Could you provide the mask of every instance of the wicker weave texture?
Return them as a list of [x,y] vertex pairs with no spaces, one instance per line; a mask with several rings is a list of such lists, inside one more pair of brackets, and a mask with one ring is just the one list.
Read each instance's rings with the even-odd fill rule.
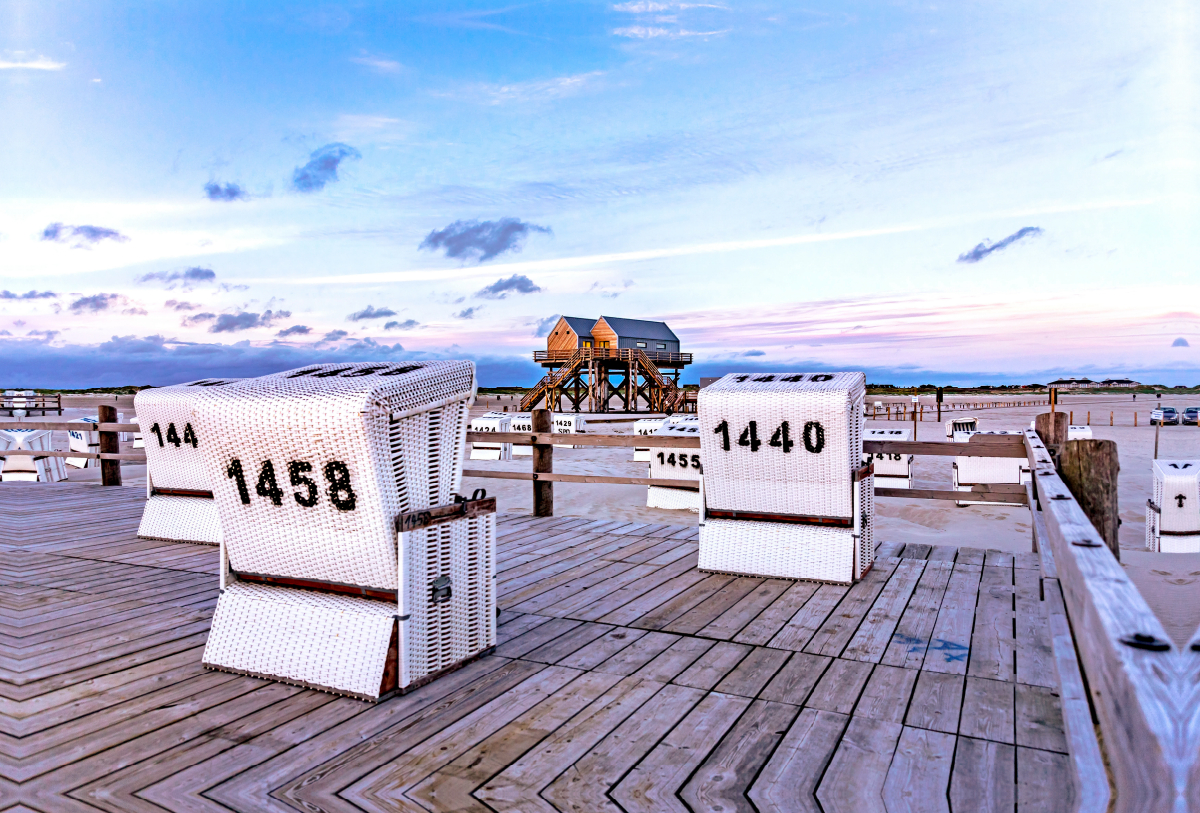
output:
[[324,688],[361,697],[378,698],[394,624],[395,606],[387,602],[281,587],[236,583],[227,587],[219,597],[203,658],[206,666],[278,678],[283,681]]
[[[891,478],[911,479],[912,471],[913,455],[890,453],[863,454],[863,462],[873,462],[875,475]],[[891,440],[896,441],[911,441],[912,429],[887,429],[869,428],[864,430],[864,440],[875,441]],[[908,485],[896,486],[890,481],[879,485],[890,487],[908,487]]]
[[[234,570],[395,590],[397,562],[393,522],[401,512],[448,503],[461,484],[469,406],[474,394],[474,366],[469,360],[395,363],[322,364],[209,389],[197,401],[193,411],[203,425],[206,442],[201,446],[218,508],[227,552]],[[277,503],[259,490],[269,472],[281,492]],[[241,468],[241,481],[232,473],[235,460]]]
[[[401,686],[407,686],[413,681],[448,668],[495,645],[495,514],[463,519],[404,534],[401,581],[404,591],[402,610],[410,618],[401,627]],[[449,577],[451,594],[448,601],[434,603],[431,599],[433,583],[442,576]]]
[[216,545],[220,545],[221,531],[217,507],[213,499],[167,495],[151,495],[147,500],[138,531],[138,537]]
[[849,583],[860,574],[855,573],[856,548],[854,539],[850,530],[766,522],[708,519],[700,526],[698,567],[703,570],[778,578],[801,579]]
[[[717,509],[845,518],[851,516],[850,472],[861,466],[865,377],[861,372],[825,373],[730,374],[699,391],[698,402],[702,461],[704,465],[707,506]],[[786,422],[789,436],[786,443],[781,430]]]
[[649,486],[647,490],[647,507],[670,510],[686,510],[698,512],[700,508],[699,492],[688,489],[656,486]]

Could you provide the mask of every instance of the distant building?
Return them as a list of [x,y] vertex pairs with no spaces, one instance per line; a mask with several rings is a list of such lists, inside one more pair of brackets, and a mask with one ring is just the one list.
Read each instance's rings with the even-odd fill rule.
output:
[[1133,388],[1143,386],[1140,383],[1127,378],[1119,378],[1117,379],[1107,379],[1101,382],[1101,386],[1107,388]]
[[653,353],[680,353],[680,340],[664,322],[620,318],[603,316],[596,320],[584,318],[562,316],[547,337],[547,351],[586,348],[640,349]]
[[1052,388],[1067,389],[1076,389],[1095,388],[1101,386],[1088,378],[1065,378],[1049,382],[1048,386]]

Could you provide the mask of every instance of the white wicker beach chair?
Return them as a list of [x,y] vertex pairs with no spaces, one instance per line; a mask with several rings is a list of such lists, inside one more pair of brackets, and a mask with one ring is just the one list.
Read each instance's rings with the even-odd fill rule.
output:
[[205,467],[202,447],[207,441],[205,433],[193,413],[193,406],[201,395],[211,389],[227,386],[242,379],[218,379],[208,378],[176,385],[140,390],[135,397],[135,408],[143,435],[147,466],[146,475],[147,499],[138,533],[139,537],[215,545],[220,544],[221,530],[211,482]]
[[[914,456],[910,454],[884,453],[868,454],[864,453],[863,463],[873,462],[874,468],[875,486],[887,488],[902,488],[907,489],[912,487],[912,469]],[[912,437],[912,430],[908,428],[897,429],[867,428],[864,432],[864,440],[879,440],[910,441]]]
[[[653,479],[692,480],[699,483],[703,474],[701,452],[692,449],[666,448],[653,445],[656,437],[697,437],[700,430],[698,419],[685,422],[671,423],[665,422],[647,439],[650,444],[649,476]],[[699,491],[684,488],[650,485],[647,494],[647,507],[674,510],[700,511]]]
[[701,495],[699,568],[706,570],[763,576],[849,583],[863,576],[873,563],[873,479],[862,463],[863,410],[866,377],[860,372],[822,373],[730,374],[700,391],[698,408],[704,472]]
[[0,471],[0,482],[56,482],[67,479],[63,457],[40,457],[24,455],[3,455],[4,450],[53,451],[52,432],[44,430],[9,429],[0,431],[0,458],[3,458],[3,465]]
[[1092,428],[1088,425],[1068,425],[1068,440],[1089,439],[1093,439]]
[[1153,497],[1147,501],[1146,524],[1146,546],[1149,551],[1168,553],[1200,553],[1200,460],[1153,460]]
[[[668,420],[664,418],[649,418],[647,419],[639,419],[634,422],[634,434],[640,436],[644,436],[652,434]],[[650,447],[635,447],[633,459],[634,462],[644,462],[649,463],[651,458]]]
[[[999,484],[1020,484],[1030,482],[1030,471],[1028,463],[1024,458],[997,458],[956,456],[952,464],[952,481],[954,490],[970,492],[974,485]],[[956,431],[953,436],[954,442],[967,443],[974,435],[1004,435],[1023,436],[1024,432],[1016,430],[993,430],[989,431]],[[988,504],[1005,505],[1004,503],[957,501],[958,506],[964,506]]]
[[495,513],[463,517],[441,524],[398,531],[397,520],[412,515],[432,516],[453,503],[461,483],[469,407],[475,395],[474,366],[469,360],[394,363],[322,364],[206,390],[192,408],[206,439],[201,447],[221,520],[221,593],[203,660],[211,668],[263,676],[369,700],[413,687],[486,652],[495,643]]
[[[90,428],[99,422],[96,416],[69,420],[68,423],[77,423],[86,425],[77,430],[73,429],[68,431],[69,450],[74,452],[87,453],[99,453],[99,433]],[[100,461],[96,459],[83,457],[74,458],[70,457],[65,459],[67,465],[78,468],[98,467]]]
[[[511,416],[506,413],[489,412],[472,420],[470,426],[472,432],[481,432],[506,433],[511,431]],[[498,443],[476,442],[472,444],[469,460],[512,460],[512,443]]]

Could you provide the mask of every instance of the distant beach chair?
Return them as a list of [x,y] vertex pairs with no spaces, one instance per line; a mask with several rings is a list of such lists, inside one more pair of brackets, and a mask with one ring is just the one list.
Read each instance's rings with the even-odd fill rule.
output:
[[204,463],[203,446],[208,441],[193,414],[194,403],[202,394],[212,389],[227,386],[242,379],[209,379],[141,390],[134,397],[139,427],[145,427],[143,447],[146,457],[147,499],[138,531],[138,537],[214,545],[220,544],[221,530],[217,509],[212,496],[211,476]]
[[[666,423],[668,419],[662,418],[645,418],[634,421],[634,434],[640,436],[652,435],[655,431]],[[635,447],[633,459],[634,462],[644,462],[649,463],[651,458],[650,447]]]
[[0,429],[0,456],[4,460],[0,476],[1,482],[58,482],[67,478],[63,457],[40,457],[24,455],[3,455],[4,450],[53,451],[52,432],[44,430]]
[[[552,413],[552,433],[557,434],[577,434],[586,432],[586,422],[582,415],[572,413]],[[572,444],[553,444],[559,448],[577,448]]]
[[[912,484],[912,468],[914,456],[910,454],[884,453],[869,454],[864,452],[863,463],[874,463],[875,484],[880,487],[909,489]],[[911,428],[895,429],[886,429],[866,428],[864,432],[864,440],[873,440],[912,441],[912,432]]]
[[[99,453],[99,433],[92,428],[99,422],[97,416],[91,416],[71,420],[67,423],[78,424],[84,424],[78,429],[68,430],[69,447],[70,451],[82,453]],[[65,459],[66,465],[78,468],[98,467],[100,462],[98,459],[83,457],[70,457]]]
[[953,440],[957,432],[973,432],[979,429],[977,417],[959,417],[945,421],[945,425],[946,439]]
[[[698,484],[702,477],[702,459],[699,450],[657,447],[653,444],[657,437],[697,436],[699,432],[698,416],[684,416],[676,422],[666,421],[649,437],[649,475],[653,479],[695,480]],[[679,487],[650,485],[647,494],[647,507],[674,510],[700,511],[699,491]]]
[[[533,432],[531,412],[515,412],[510,414],[510,424],[512,432],[531,433]],[[532,456],[533,453],[532,446],[527,444],[513,444],[512,453],[513,456]]]
[[1092,428],[1088,425],[1068,425],[1068,440],[1089,439],[1093,439]]
[[861,578],[873,564],[873,478],[862,462],[865,388],[865,375],[860,372],[833,373],[729,374],[698,392],[703,469],[699,537],[699,566],[702,570],[760,576],[850,583]]
[[1167,553],[1200,553],[1200,460],[1157,460],[1152,461],[1153,497],[1147,501],[1146,518],[1146,546],[1149,551]]
[[[470,427],[471,431],[478,432],[506,433],[511,431],[511,415],[501,412],[489,412],[472,420]],[[497,443],[473,442],[469,460],[512,460],[512,443]]]

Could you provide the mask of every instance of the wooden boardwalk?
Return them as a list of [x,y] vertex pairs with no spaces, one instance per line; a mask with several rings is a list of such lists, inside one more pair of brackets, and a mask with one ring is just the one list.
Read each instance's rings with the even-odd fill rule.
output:
[[853,587],[704,574],[696,569],[696,528],[564,517],[503,516],[499,543],[500,643],[495,654],[409,694],[375,705],[310,690],[203,669],[199,663],[217,593],[215,548],[136,539],[144,491],[58,483],[0,485],[0,811],[131,811],[656,811],[1061,811],[1069,808],[1074,785],[1064,736],[1037,558],[968,548],[884,545],[869,577]]

